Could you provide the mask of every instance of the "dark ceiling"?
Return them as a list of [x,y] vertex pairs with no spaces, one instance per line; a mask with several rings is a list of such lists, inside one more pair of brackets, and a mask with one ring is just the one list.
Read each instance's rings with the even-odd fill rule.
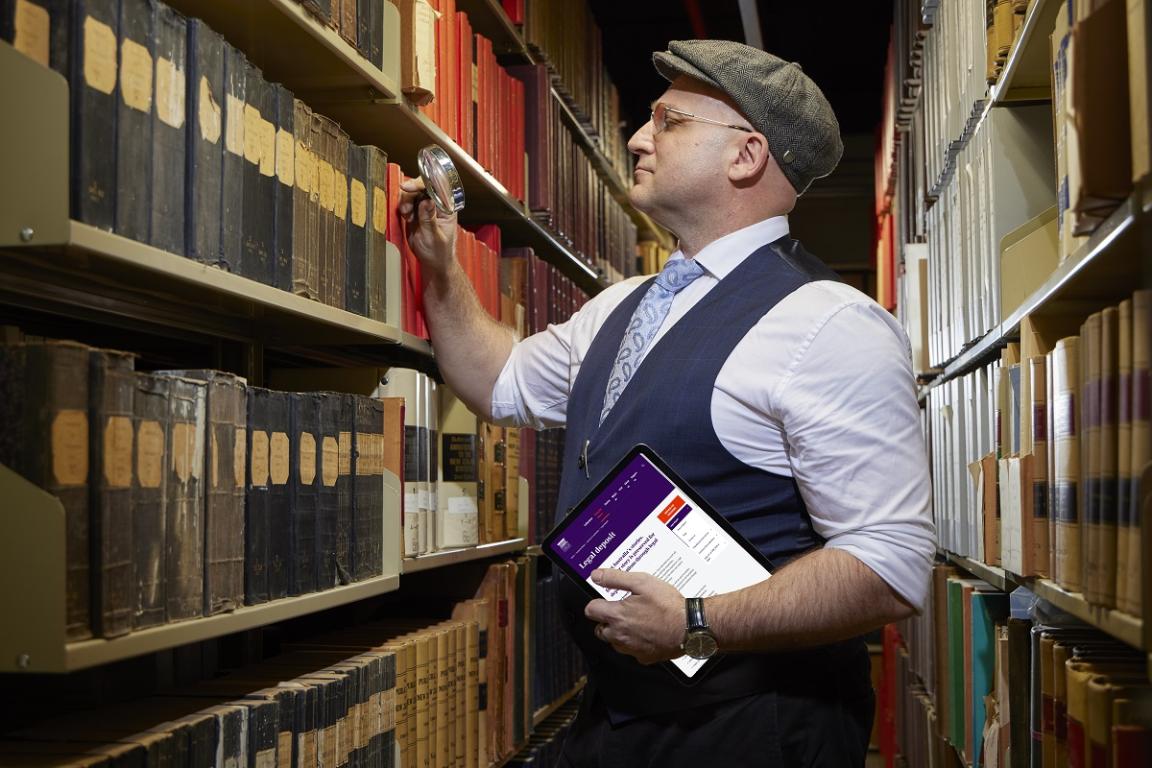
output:
[[[817,2],[810,0],[757,0],[765,50],[801,64],[827,95],[840,120],[842,133],[872,134],[880,122],[883,74],[893,5],[888,1]],[[651,66],[651,52],[666,49],[668,40],[704,37],[745,41],[737,0],[590,0],[590,5],[602,31],[605,63],[620,93],[629,134],[647,119],[649,104],[660,95],[666,84]]]

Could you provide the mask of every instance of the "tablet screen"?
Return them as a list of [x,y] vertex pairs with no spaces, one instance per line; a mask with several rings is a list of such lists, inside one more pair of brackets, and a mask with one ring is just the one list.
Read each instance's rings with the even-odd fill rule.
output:
[[[638,446],[547,536],[542,549],[573,578],[587,586],[598,596],[611,600],[624,599],[628,592],[606,589],[590,581],[590,574],[600,567],[649,573],[675,586],[686,597],[703,597],[737,590],[765,580],[771,575],[765,560],[721,517],[708,507],[645,446]],[[687,678],[692,679],[706,663],[683,656],[671,662]]]

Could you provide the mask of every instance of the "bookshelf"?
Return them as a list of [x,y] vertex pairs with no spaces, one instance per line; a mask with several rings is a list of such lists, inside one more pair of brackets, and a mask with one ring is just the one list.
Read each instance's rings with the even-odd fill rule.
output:
[[507,554],[519,553],[525,551],[525,538],[514,538],[509,540],[478,545],[473,547],[443,550],[420,556],[403,558],[401,562],[401,573],[411,574]]
[[541,708],[534,713],[533,718],[533,727],[538,726],[559,709],[580,694],[583,690],[586,684],[586,678],[582,678],[575,686],[555,701],[547,706]]
[[1003,105],[1014,102],[1037,100],[1046,101],[1051,98],[1051,76],[1049,72],[1049,37],[1061,0],[1033,0],[1029,6],[1022,25],[997,84],[992,89],[992,104]]

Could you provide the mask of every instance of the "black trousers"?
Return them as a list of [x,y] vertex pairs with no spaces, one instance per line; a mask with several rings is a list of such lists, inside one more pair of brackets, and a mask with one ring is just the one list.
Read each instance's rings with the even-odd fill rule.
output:
[[591,682],[585,692],[578,716],[566,741],[559,765],[563,768],[639,768],[646,765],[662,768],[699,768],[703,766],[797,768],[862,768],[865,763],[874,714],[875,697],[865,668],[865,680],[842,679],[834,685],[806,691],[796,686],[731,700],[718,705],[636,719],[613,727],[601,699]]

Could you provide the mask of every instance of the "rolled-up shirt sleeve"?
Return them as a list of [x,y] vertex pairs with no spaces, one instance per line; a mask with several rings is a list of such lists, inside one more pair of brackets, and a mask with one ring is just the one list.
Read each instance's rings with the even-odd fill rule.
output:
[[935,548],[935,529],[932,521],[929,470],[906,337],[890,316],[875,304],[861,302],[839,306],[815,327],[798,350],[776,394],[777,413],[785,432],[789,462],[816,531],[826,539],[826,546],[847,551],[869,567],[918,611],[924,605]]

